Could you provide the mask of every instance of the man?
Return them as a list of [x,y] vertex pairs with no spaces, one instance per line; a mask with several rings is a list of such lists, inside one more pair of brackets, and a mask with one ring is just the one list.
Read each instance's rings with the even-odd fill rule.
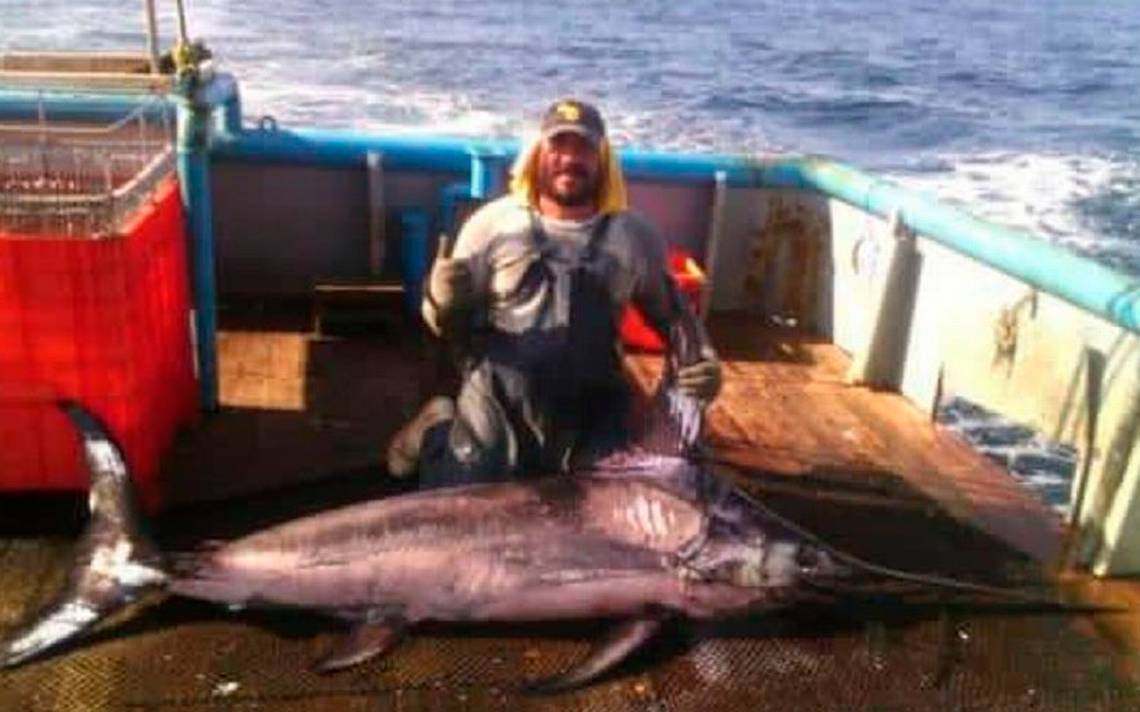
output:
[[622,309],[631,300],[666,337],[681,324],[699,339],[699,359],[678,370],[678,388],[708,404],[719,391],[721,376],[716,354],[668,275],[664,241],[649,223],[628,211],[619,162],[607,139],[603,120],[595,107],[575,99],[556,102],[544,115],[539,139],[516,160],[509,194],[480,208],[463,226],[451,255],[443,245],[433,265],[422,306],[428,328],[464,348],[463,381],[458,399],[435,398],[394,438],[388,449],[389,473],[405,477],[417,468],[424,488],[570,470],[624,445],[631,395],[621,367],[617,323]]

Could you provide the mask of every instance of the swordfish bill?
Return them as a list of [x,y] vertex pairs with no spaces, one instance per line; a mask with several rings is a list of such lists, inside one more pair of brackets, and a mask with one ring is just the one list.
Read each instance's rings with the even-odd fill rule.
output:
[[684,458],[638,451],[621,452],[586,472],[513,483],[476,485],[422,492],[361,503],[304,517],[196,551],[163,555],[144,534],[123,455],[98,419],[76,403],[61,403],[81,437],[90,475],[90,523],[77,547],[71,575],[62,593],[30,624],[0,643],[0,666],[18,665],[68,642],[148,590],[214,602],[232,607],[265,606],[315,610],[351,623],[353,630],[316,665],[325,672],[363,662],[392,648],[412,625],[422,621],[467,622],[613,618],[622,623],[575,669],[535,687],[550,691],[583,685],[607,672],[652,636],[669,617],[711,618],[786,605],[802,591],[849,574],[826,550]]

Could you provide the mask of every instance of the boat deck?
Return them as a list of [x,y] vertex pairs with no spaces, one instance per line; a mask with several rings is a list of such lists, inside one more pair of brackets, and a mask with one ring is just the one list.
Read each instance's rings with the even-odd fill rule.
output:
[[[388,656],[331,676],[312,673],[309,665],[342,633],[338,624],[308,614],[269,612],[230,613],[206,604],[170,599],[127,614],[67,651],[0,675],[0,710],[221,708],[286,710],[463,709],[703,710],[708,709],[909,709],[1098,710],[1140,709],[1140,689],[1133,678],[1135,658],[1104,633],[1105,626],[1135,627],[1134,615],[1071,613],[971,596],[894,586],[744,621],[677,626],[605,680],[587,689],[552,697],[527,696],[519,684],[569,668],[605,629],[605,624],[430,626],[420,630]],[[726,366],[726,387],[710,413],[709,451],[718,469],[764,498],[769,505],[839,547],[883,566],[1054,591],[1044,571],[1062,548],[1063,529],[1055,514],[990,462],[896,396],[845,384],[846,357],[834,347],[793,332],[742,323],[726,316],[710,325]],[[398,328],[370,337],[316,338],[308,311],[259,307],[223,311],[220,362],[223,409],[180,438],[163,468],[169,506],[153,523],[165,547],[231,536],[271,522],[408,487],[386,479],[380,461],[386,439],[426,396],[454,389],[446,358],[426,339],[406,339]],[[0,499],[0,633],[29,616],[62,581],[71,544],[83,521],[83,497],[23,496]],[[637,381],[648,386],[661,366],[657,356],[633,356],[628,364]]]

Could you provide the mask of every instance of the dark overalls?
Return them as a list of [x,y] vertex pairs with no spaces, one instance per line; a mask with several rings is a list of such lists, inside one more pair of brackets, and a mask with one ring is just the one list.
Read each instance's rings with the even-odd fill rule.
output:
[[509,312],[510,328],[491,327],[473,336],[454,420],[438,425],[426,433],[420,461],[420,483],[425,488],[494,481],[565,471],[620,448],[626,442],[631,396],[623,375],[617,344],[617,307],[607,286],[606,270],[613,267],[600,248],[610,224],[609,216],[600,217],[585,246],[576,250],[555,244],[532,212],[530,231],[538,257],[527,268],[514,295],[520,308]]

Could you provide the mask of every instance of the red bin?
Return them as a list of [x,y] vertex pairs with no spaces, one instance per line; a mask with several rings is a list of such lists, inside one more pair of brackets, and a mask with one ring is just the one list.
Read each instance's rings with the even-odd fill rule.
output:
[[[678,247],[670,246],[667,256],[671,275],[675,281],[682,296],[688,303],[694,312],[699,312],[701,295],[706,278],[700,267],[690,255]],[[650,352],[662,352],[665,346],[663,341],[649,325],[641,312],[632,305],[628,305],[623,313],[620,328],[620,336],[624,345],[632,350]]]
[[101,418],[122,447],[145,506],[153,510],[160,505],[159,463],[179,427],[193,421],[197,413],[197,392],[191,348],[185,228],[177,181],[173,177],[165,178],[117,234],[103,238],[0,233],[0,491],[86,490],[87,475],[74,430],[55,404],[58,399],[75,399]]

